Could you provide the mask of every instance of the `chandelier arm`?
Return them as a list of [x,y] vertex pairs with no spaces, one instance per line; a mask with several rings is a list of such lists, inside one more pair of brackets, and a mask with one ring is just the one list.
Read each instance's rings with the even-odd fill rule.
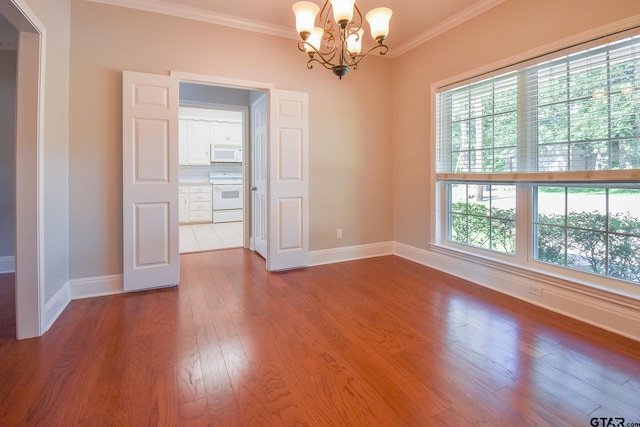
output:
[[[332,55],[330,59],[331,61],[335,55],[335,46],[331,45],[332,46],[328,46],[329,50],[324,52],[322,52],[316,48],[310,43],[307,41],[299,41],[298,44],[298,49],[303,52],[307,52],[307,53],[320,55],[322,57],[329,56],[327,55]],[[312,50],[313,48],[313,52],[308,52],[305,46],[309,46]]]
[[334,31],[334,22],[329,18],[331,9],[330,0],[326,0],[318,15],[320,22],[321,27],[327,32],[332,34]]
[[[354,3],[354,9],[357,14],[358,18],[357,22],[354,18],[352,21],[350,26],[349,24],[349,34],[353,33],[357,33],[357,31],[361,29],[363,25],[363,17],[361,12],[357,5],[357,4]],[[354,23],[358,22],[358,24],[357,25]]]
[[325,68],[327,69],[331,69],[335,66],[329,62],[325,60],[321,57],[322,60],[317,59],[319,58],[314,57],[310,59],[309,59],[307,63],[307,68],[312,70],[313,66],[312,62],[316,62],[320,64]]
[[[330,51],[326,52],[322,52],[317,49],[311,44],[305,41],[299,41],[298,44],[298,48],[300,51],[308,53],[310,58],[308,64],[313,61],[320,63],[326,68],[330,69],[335,65],[332,62],[336,55],[335,48]],[[314,51],[310,52],[307,52],[306,46],[308,46]],[[308,66],[309,69],[313,67]]]
[[350,64],[348,64],[354,67],[354,68],[357,67],[360,62],[369,55],[376,50],[381,49],[380,53],[379,53],[381,56],[386,54],[389,50],[388,46],[384,44],[377,44],[370,49],[365,53],[364,54],[352,55],[352,60]]

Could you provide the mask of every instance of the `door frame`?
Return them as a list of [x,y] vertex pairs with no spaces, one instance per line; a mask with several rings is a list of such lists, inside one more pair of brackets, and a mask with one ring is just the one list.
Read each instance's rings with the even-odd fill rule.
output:
[[[270,90],[275,89],[275,84],[270,83],[235,79],[190,73],[171,71],[170,75],[177,78],[181,82],[216,86],[232,88],[251,91],[264,91],[268,98]],[[244,220],[243,246],[251,248],[250,240],[251,236],[251,220],[252,210],[245,207],[251,207],[250,191],[246,191],[247,184],[250,188],[250,183],[244,178],[244,207],[243,212]],[[250,119],[249,108],[238,106],[238,111],[243,111],[245,122],[245,135],[243,139],[243,160],[242,169],[244,177],[250,177],[250,156],[245,153],[250,153],[249,146],[249,136],[247,130],[250,125]],[[233,106],[225,106],[225,109],[229,109]],[[247,212],[249,212],[249,216],[247,220]],[[209,108],[209,103],[206,107]]]
[[21,339],[41,336],[46,330],[44,291],[44,217],[43,213],[44,199],[44,154],[43,150],[44,132],[44,101],[46,38],[46,28],[24,0],[13,0],[0,3],[0,13],[19,31],[18,62],[16,82],[15,187],[15,212],[21,215],[15,215],[15,261],[16,315],[16,338]]

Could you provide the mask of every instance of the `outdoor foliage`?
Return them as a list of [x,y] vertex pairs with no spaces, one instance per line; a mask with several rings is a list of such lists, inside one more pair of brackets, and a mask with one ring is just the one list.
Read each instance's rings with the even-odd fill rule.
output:
[[[566,229],[567,248],[566,255],[562,249],[564,245],[564,228],[538,226],[538,254],[540,260],[630,281],[640,283],[640,220],[626,213],[609,214],[608,233],[602,230],[603,224],[607,224],[607,216],[597,212],[575,212],[569,214],[567,220],[569,225]],[[562,216],[556,215],[546,215],[539,218],[539,223],[548,223],[562,221]],[[545,254],[544,258],[539,255]]]
[[[602,224],[607,225],[607,215],[597,212],[573,212],[565,219],[564,215],[547,214],[539,216],[536,223],[537,253],[537,260],[634,282],[640,284],[640,219],[633,217],[628,213],[610,214],[608,218],[608,234]],[[452,241],[509,254],[515,253],[515,209],[493,209],[490,217],[488,207],[483,204],[459,202],[453,204],[451,217]]]
[[485,204],[459,202],[452,205],[453,212],[468,212],[464,214],[452,214],[452,220],[453,240],[473,246],[489,249],[500,252],[511,254],[515,254],[515,209],[508,209],[492,208],[490,217],[488,208]]

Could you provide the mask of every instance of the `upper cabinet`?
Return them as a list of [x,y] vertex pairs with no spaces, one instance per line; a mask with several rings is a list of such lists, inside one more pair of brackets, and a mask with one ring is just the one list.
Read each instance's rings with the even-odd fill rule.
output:
[[242,147],[243,131],[242,121],[220,120],[215,120],[211,122],[211,143],[216,144],[223,144],[234,145]]
[[211,161],[211,144],[230,146],[242,148],[243,142],[243,131],[242,112],[237,111],[217,110],[202,108],[180,107],[179,134],[179,164],[186,165],[208,165]]
[[210,164],[210,137],[209,122],[202,120],[183,118],[181,117],[179,121],[180,133],[179,138],[179,164],[188,165],[206,165]]

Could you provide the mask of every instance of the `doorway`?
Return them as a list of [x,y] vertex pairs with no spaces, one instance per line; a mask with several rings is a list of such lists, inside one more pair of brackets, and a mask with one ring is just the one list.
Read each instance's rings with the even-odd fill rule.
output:
[[250,247],[250,206],[246,196],[250,183],[250,169],[249,142],[252,136],[250,112],[251,101],[265,92],[255,90],[192,82],[179,82],[179,107],[179,215],[180,219],[179,244],[180,254],[230,248]]
[[[308,195],[309,161],[309,113],[307,93],[276,89],[268,84],[173,72],[168,76],[128,71],[124,70],[123,76],[123,287],[126,292],[176,285],[180,279],[178,181],[178,161],[169,158],[179,158],[179,83],[196,83],[266,91],[268,102],[267,114],[269,142],[265,151],[265,168],[268,178],[266,219],[267,223],[267,248],[266,267],[270,272],[308,266],[309,248]],[[251,235],[250,222],[246,220],[250,214],[245,213],[243,224],[245,248]],[[243,162],[243,176],[248,176],[248,162]],[[245,193],[244,198],[247,207],[249,196]]]
[[15,182],[15,212],[21,212],[14,218],[15,230],[14,258],[15,262],[16,337],[22,339],[40,336],[46,329],[43,280],[44,270],[44,247],[42,243],[43,205],[43,164],[39,161],[42,151],[42,131],[44,122],[42,89],[44,85],[45,75],[40,66],[44,63],[45,27],[30,8],[21,0],[16,0],[9,2],[0,2],[0,13],[18,33],[17,60],[17,71],[15,81]]
[[0,307],[2,307],[0,318],[0,331],[5,335],[15,337],[15,319],[16,315],[15,302],[15,142],[16,94],[18,31],[0,13],[0,237],[0,288]]

